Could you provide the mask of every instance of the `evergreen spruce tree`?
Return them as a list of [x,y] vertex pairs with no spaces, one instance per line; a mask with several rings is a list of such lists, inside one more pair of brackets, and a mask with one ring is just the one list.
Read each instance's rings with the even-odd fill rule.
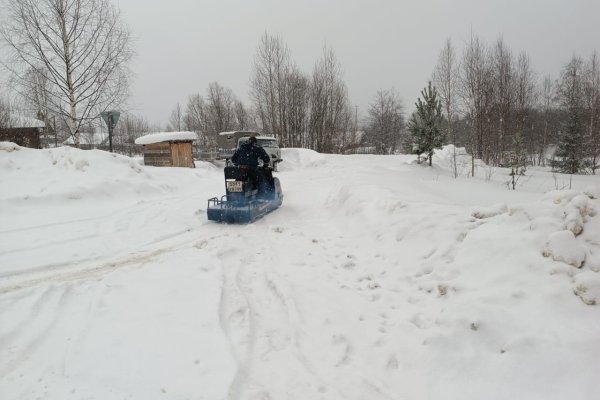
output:
[[559,86],[559,97],[567,112],[567,119],[563,125],[559,133],[558,146],[554,159],[551,163],[552,168],[558,171],[571,174],[575,174],[580,172],[587,167],[586,162],[586,155],[587,151],[586,144],[587,140],[583,123],[583,94],[582,69],[583,64],[582,60],[577,57],[573,57],[571,61],[564,68]]
[[429,161],[429,166],[432,166],[432,158],[434,150],[440,148],[444,145],[446,139],[443,127],[444,119],[442,112],[442,104],[435,89],[429,81],[428,86],[421,91],[422,101],[420,97],[415,104],[416,110],[412,115],[409,121],[408,126],[412,143],[412,150],[416,155],[426,154]]
[[559,140],[557,150],[555,154],[555,158],[551,163],[552,168],[561,172],[572,174],[576,174],[586,167],[586,164],[584,156],[585,152],[585,138],[583,126],[578,110],[570,108],[568,111],[568,119],[559,133]]

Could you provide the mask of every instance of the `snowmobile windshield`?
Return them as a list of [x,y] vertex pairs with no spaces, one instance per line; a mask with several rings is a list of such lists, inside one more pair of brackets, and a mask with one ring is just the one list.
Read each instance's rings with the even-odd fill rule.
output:
[[258,139],[257,142],[261,147],[278,147],[277,145],[277,141],[273,139]]
[[[257,138],[257,144],[262,147],[266,147],[271,148],[278,147],[277,140],[275,139],[263,139],[259,138],[258,140]],[[245,143],[249,140],[246,138],[242,139],[241,138],[239,144]]]

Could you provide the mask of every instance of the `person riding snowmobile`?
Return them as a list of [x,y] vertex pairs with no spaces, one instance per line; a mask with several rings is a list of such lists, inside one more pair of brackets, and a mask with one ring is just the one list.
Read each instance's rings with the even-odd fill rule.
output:
[[264,191],[266,183],[265,177],[258,169],[259,159],[263,161],[263,166],[268,166],[270,161],[270,157],[262,147],[258,145],[256,137],[252,136],[247,141],[242,143],[232,156],[231,161],[233,164],[247,171],[249,177],[255,184],[259,191]]
[[258,167],[258,160],[261,159],[266,166],[270,161],[270,157],[263,148],[258,145],[256,137],[251,136],[247,141],[242,143],[232,156],[231,161],[236,165],[241,166]]

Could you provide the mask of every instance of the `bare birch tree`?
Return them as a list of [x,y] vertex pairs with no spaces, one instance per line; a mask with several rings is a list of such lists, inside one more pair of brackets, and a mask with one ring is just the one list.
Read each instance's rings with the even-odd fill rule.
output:
[[458,176],[458,172],[456,154],[456,148],[457,142],[452,123],[455,116],[457,105],[456,96],[459,77],[458,65],[456,57],[456,52],[449,37],[438,57],[438,62],[434,70],[433,77],[433,82],[436,87],[446,115],[447,125],[447,139],[451,140],[454,146],[453,153],[453,174],[456,179]]
[[128,72],[127,65],[133,53],[130,47],[130,34],[120,17],[119,11],[107,0],[13,0],[7,3],[7,21],[0,31],[9,51],[9,61],[5,65],[23,93],[31,84],[32,76],[46,76],[48,80],[47,99],[49,109],[67,123],[75,144],[80,145],[79,128],[97,117],[98,113],[109,108],[118,108],[124,101],[128,93]]
[[538,137],[536,141],[537,145],[537,164],[540,165],[545,166],[546,160],[546,152],[547,148],[554,136],[554,129],[555,125],[554,121],[556,112],[555,113],[556,105],[555,106],[556,93],[554,79],[547,75],[542,81],[541,86],[539,99],[542,124]]
[[475,170],[475,157],[479,158],[483,158],[486,153],[485,144],[485,136],[488,131],[490,120],[491,89],[490,74],[486,47],[479,38],[472,36],[464,51],[461,67],[461,95],[466,106],[469,124],[469,141],[470,152],[472,156],[471,171],[472,176],[474,176]]
[[535,146],[533,142],[534,138],[532,133],[528,126],[528,122],[535,103],[537,94],[535,76],[530,66],[529,56],[525,52],[521,52],[518,57],[515,76],[515,138],[513,141],[513,147],[518,145],[525,146],[524,150],[513,148],[512,151],[517,153],[534,154]]

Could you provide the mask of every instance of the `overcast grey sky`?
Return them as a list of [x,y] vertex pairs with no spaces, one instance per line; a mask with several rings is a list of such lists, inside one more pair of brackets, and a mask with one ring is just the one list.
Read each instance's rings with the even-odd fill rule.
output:
[[548,74],[555,76],[573,54],[589,57],[594,49],[600,51],[600,0],[412,0],[299,0],[295,1],[281,0],[114,0],[134,35],[137,55],[132,67],[135,74],[131,102],[133,112],[165,125],[177,101],[185,104],[188,94],[199,93],[203,95],[209,83],[215,81],[232,89],[241,100],[248,104],[248,92],[252,61],[261,35],[266,31],[280,36],[290,49],[292,57],[303,71],[310,73],[325,43],[333,48],[343,69],[351,100],[363,115],[377,90],[396,87],[409,111],[429,77],[446,38],[451,37],[459,53],[472,32],[491,44],[501,35],[515,53],[524,50],[529,53],[533,69],[541,76]]

